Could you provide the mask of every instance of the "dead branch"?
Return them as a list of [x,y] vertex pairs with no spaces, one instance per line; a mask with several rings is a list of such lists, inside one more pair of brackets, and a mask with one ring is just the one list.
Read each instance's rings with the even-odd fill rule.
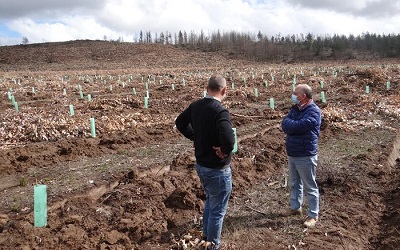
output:
[[232,113],[230,114],[233,116],[244,118],[250,118],[248,119],[255,118],[264,118],[264,116],[248,116]]
[[263,215],[268,216],[268,214],[253,208],[247,205],[245,205],[245,207],[255,212],[259,213]]

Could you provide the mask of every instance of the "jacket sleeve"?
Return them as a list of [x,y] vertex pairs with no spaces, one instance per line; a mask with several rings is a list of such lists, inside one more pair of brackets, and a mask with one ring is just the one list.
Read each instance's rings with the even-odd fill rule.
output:
[[194,131],[191,125],[191,108],[190,106],[185,110],[176,118],[175,123],[178,130],[187,138],[193,141],[194,139]]
[[320,122],[320,111],[316,109],[311,109],[307,111],[306,112],[302,118],[303,119],[295,120],[294,120],[288,117],[290,116],[285,117],[283,121],[282,122],[282,128],[285,133],[289,135],[299,135],[303,134],[312,129],[318,126]]
[[234,134],[232,128],[229,112],[225,109],[218,114],[216,122],[218,136],[219,144],[220,142],[221,151],[225,154],[229,155],[232,151],[234,147]]
[[281,125],[282,129],[284,132],[284,133],[288,134],[288,127],[287,129],[288,123],[289,121],[293,120],[293,110],[294,108],[292,107],[289,112],[287,116],[286,115],[282,121]]
[[294,104],[291,109],[290,110],[290,111],[287,116],[287,118],[293,119],[293,113],[295,108]]

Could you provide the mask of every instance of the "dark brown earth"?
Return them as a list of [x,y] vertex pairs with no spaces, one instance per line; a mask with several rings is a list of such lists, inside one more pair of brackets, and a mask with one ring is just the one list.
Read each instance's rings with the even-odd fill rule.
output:
[[[193,145],[174,129],[174,118],[192,101],[202,97],[208,77],[216,73],[225,74],[230,87],[224,104],[231,112],[233,125],[237,128],[239,149],[233,158],[233,188],[222,236],[222,249],[398,249],[400,245],[400,73],[399,62],[328,62],[297,65],[265,64],[237,60],[221,54],[188,51],[167,46],[85,41],[36,45],[0,47],[0,144],[0,249],[182,249],[182,239],[189,234],[193,236],[189,244],[198,238],[204,195],[194,169]],[[302,228],[303,217],[286,217],[281,215],[288,205],[287,173],[284,134],[280,128],[280,122],[290,108],[290,97],[294,74],[297,82],[310,84],[314,91],[314,100],[321,107],[324,119],[320,140],[320,150],[317,177],[321,193],[321,212],[319,224],[313,229]],[[48,185],[48,222],[45,228],[35,228],[33,222],[33,187],[38,183]],[[20,111],[15,111],[7,95],[11,87]],[[91,138],[89,117],[96,119],[96,138]],[[149,107],[144,108],[147,81],[149,92]],[[74,105],[76,115],[70,116],[68,107]],[[320,91],[325,91],[327,102],[322,103]],[[270,97],[275,98],[275,110],[270,108]],[[82,88],[85,98],[80,100],[78,86]],[[386,81],[391,81],[390,90],[386,89]],[[370,94],[365,93],[366,85],[370,86]],[[86,100],[89,92],[94,100]],[[256,87],[260,96],[255,96]]]

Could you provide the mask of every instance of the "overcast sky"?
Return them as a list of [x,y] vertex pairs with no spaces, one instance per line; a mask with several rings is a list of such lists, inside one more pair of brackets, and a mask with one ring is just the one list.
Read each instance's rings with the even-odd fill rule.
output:
[[131,42],[138,37],[140,30],[160,33],[168,31],[174,33],[180,30],[188,32],[193,31],[199,33],[201,29],[207,34],[217,30],[224,31],[250,32],[255,34],[259,31],[268,36],[274,36],[279,33],[283,36],[295,34],[306,34],[310,32],[315,35],[337,34],[342,35],[357,35],[367,32],[381,34],[400,34],[400,0],[0,0],[0,46],[5,45],[20,44],[23,37],[27,37],[30,43],[76,40],[77,39],[101,39],[106,38],[115,40],[121,37],[127,42]]

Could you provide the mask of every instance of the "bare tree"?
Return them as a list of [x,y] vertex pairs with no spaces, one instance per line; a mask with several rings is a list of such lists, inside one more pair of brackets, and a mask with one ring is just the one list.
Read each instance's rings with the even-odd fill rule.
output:
[[139,43],[143,43],[143,31],[140,31],[139,38]]
[[161,32],[160,35],[158,43],[164,44],[165,42],[165,37],[163,32]]
[[188,44],[188,40],[186,31],[184,31],[184,36],[183,34],[184,40],[183,41],[186,46]]
[[149,31],[147,32],[146,33],[146,43],[149,43],[147,44],[152,43],[152,39],[151,32]]
[[23,36],[22,39],[22,44],[25,45],[29,43],[29,41],[27,37]]
[[[221,33],[219,30],[205,34],[203,30],[198,33],[181,30],[173,35],[170,31],[155,33],[154,40],[150,31],[145,33],[141,30],[137,39],[139,43],[154,43],[179,45],[191,49],[200,49],[204,51],[223,51],[235,55],[253,60],[262,61],[286,61],[284,62],[311,60],[314,58],[321,60],[331,59],[332,57],[349,59],[358,56],[358,52],[367,52],[374,53],[382,58],[400,57],[400,34],[379,35],[372,33],[364,33],[356,37],[353,35],[348,36],[334,34],[336,35],[315,36],[311,33],[303,34],[282,35],[279,33],[273,36],[269,36],[258,31],[257,33],[249,33],[233,31],[225,31]],[[50,54],[47,61],[52,62],[53,58]],[[24,36],[22,44],[28,43]]]

